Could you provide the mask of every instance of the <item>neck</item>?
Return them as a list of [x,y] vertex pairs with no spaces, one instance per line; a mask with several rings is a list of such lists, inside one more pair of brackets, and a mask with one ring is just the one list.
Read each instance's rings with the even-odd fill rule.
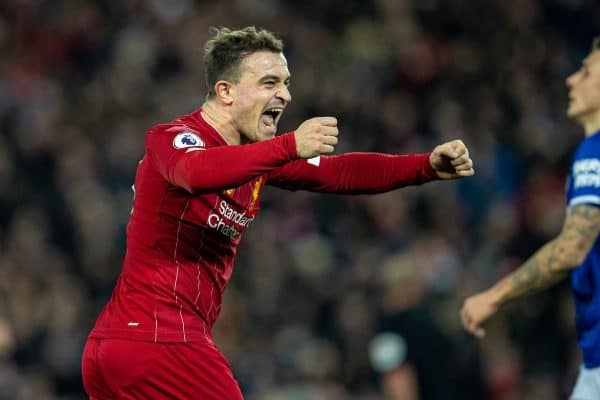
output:
[[586,136],[590,136],[596,133],[600,130],[600,110],[586,115],[581,118],[580,122],[584,128]]
[[214,128],[223,138],[229,145],[239,145],[241,142],[241,136],[235,127],[231,115],[227,109],[213,100],[207,100],[202,106],[202,115],[206,122]]

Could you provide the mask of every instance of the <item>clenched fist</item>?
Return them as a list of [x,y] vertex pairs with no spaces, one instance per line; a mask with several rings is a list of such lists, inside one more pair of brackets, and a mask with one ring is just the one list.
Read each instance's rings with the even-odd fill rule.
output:
[[490,317],[497,312],[499,307],[498,302],[494,300],[492,291],[485,291],[467,298],[464,303],[460,312],[460,316],[463,328],[478,338],[483,338],[485,335],[485,330],[481,325]]
[[432,167],[436,172],[440,179],[452,179],[474,175],[473,162],[470,158],[468,150],[464,143],[460,140],[455,140],[441,144],[435,147],[430,156],[429,160]]
[[316,117],[305,121],[294,131],[298,157],[306,159],[325,154],[334,152],[334,147],[338,142],[338,137],[337,119],[333,117]]

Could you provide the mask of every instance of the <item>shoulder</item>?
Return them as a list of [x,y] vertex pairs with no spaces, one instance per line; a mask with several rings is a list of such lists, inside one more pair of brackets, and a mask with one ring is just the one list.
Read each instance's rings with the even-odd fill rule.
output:
[[156,149],[157,146],[174,150],[193,148],[202,148],[211,147],[215,145],[213,138],[209,130],[201,124],[197,123],[197,120],[189,114],[178,117],[170,122],[158,124],[150,128],[146,134],[146,143],[147,147]]
[[169,122],[156,125],[151,128],[147,131],[147,142],[154,142],[158,141],[164,144],[169,141],[174,149],[178,149],[190,147],[202,147],[207,148],[217,146],[227,145],[218,133],[209,125],[204,121],[200,115],[200,109],[194,112],[180,116]]
[[180,149],[190,147],[206,147],[209,138],[205,133],[198,129],[196,129],[184,124],[170,123],[168,124],[161,124],[151,128],[147,133],[147,142],[158,141],[164,144],[170,144],[175,149]]
[[576,152],[576,156],[587,156],[587,157],[591,156],[600,157],[600,134],[595,135],[591,136],[584,139],[579,146]]

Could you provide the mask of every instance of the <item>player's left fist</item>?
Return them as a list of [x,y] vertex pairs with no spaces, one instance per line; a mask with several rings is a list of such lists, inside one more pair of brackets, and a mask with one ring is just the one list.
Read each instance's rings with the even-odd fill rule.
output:
[[435,147],[431,153],[429,160],[432,167],[436,172],[440,179],[452,179],[470,176],[474,175],[473,162],[470,157],[466,145],[460,140],[454,140],[442,144]]

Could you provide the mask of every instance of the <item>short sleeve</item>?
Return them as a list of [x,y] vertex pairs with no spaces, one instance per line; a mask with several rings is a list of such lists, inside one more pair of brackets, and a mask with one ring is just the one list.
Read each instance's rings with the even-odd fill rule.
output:
[[577,151],[574,158],[567,183],[567,206],[570,207],[580,204],[586,204],[600,206],[600,141],[587,138],[581,145]]

